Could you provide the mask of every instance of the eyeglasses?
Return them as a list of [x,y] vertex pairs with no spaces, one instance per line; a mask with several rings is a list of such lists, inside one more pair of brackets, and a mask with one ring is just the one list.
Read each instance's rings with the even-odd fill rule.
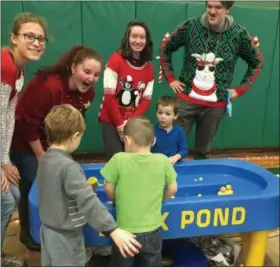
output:
[[48,41],[48,39],[43,36],[40,36],[36,37],[33,33],[19,34],[19,33],[16,35],[22,35],[24,37],[25,41],[31,44],[32,43],[36,41],[34,40],[38,40],[38,43],[43,46],[45,46]]

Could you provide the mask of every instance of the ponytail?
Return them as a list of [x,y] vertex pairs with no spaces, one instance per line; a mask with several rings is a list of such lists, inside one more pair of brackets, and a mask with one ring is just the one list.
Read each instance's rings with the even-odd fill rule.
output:
[[38,75],[40,79],[45,80],[46,80],[49,75],[58,75],[61,77],[69,77],[72,75],[71,68],[72,64],[78,65],[88,58],[92,58],[100,62],[101,62],[101,58],[99,54],[94,50],[91,48],[86,47],[83,45],[77,45],[72,48],[63,54],[57,62],[50,66],[41,67],[37,72],[36,74]]

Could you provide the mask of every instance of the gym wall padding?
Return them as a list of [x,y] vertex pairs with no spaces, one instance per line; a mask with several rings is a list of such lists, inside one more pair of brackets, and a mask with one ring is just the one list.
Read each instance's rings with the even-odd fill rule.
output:
[[275,46],[273,56],[273,62],[271,75],[269,83],[269,87],[265,109],[265,117],[263,130],[262,137],[262,147],[268,147],[275,146],[275,144],[279,144],[279,90],[280,86],[279,77],[279,37],[280,39],[279,32],[279,26],[278,26],[275,39]]
[[1,1],[1,45],[5,44],[6,45],[7,45],[9,33],[11,32],[11,27],[14,16],[15,16],[23,10],[23,4],[22,2],[10,1]]
[[[193,2],[160,1],[148,2],[132,1],[128,2],[116,1],[81,2],[21,1],[1,1],[1,44],[6,46],[11,28],[12,19],[18,12],[29,11],[44,16],[48,22],[52,38],[47,47],[44,55],[40,61],[31,63],[26,66],[26,81],[27,83],[39,67],[56,61],[60,54],[74,45],[82,43],[95,49],[102,55],[104,67],[110,55],[118,48],[128,22],[136,18],[146,21],[151,30],[154,48],[155,87],[151,106],[146,114],[155,123],[155,103],[159,96],[174,94],[164,79],[161,84],[157,84],[159,62],[156,58],[159,54],[159,46],[164,34],[172,31],[187,18],[194,17],[202,14],[205,9],[205,3]],[[230,148],[248,148],[279,147],[279,18],[279,6],[270,7],[239,4],[230,11],[236,21],[245,27],[252,36],[258,36],[260,41],[260,48],[265,60],[263,70],[256,82],[245,95],[233,103],[233,118],[225,117],[213,142],[213,147],[217,149]],[[101,131],[97,118],[103,94],[103,75],[96,87],[96,96],[86,116],[87,130],[77,152],[98,153],[103,153],[103,143]],[[240,59],[237,65],[232,88],[239,84],[246,70],[246,64]],[[184,51],[182,47],[173,57],[173,64],[176,76],[181,72]],[[188,141],[190,148],[194,147],[194,128]]]

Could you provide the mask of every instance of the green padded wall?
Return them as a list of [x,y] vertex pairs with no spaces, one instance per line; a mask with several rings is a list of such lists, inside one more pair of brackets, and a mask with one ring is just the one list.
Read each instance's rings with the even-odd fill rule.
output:
[[[187,18],[194,17],[202,14],[205,10],[205,3],[168,1],[138,2],[133,1],[127,2],[118,1],[104,2],[85,2],[13,1],[1,1],[1,21],[2,25],[1,44],[6,46],[11,27],[12,18],[19,12],[26,11],[37,13],[47,19],[52,37],[41,60],[37,62],[28,64],[26,68],[26,81],[28,81],[39,67],[56,61],[59,55],[74,45],[82,43],[96,49],[103,57],[103,68],[110,55],[118,48],[128,22],[136,18],[146,21],[152,32],[154,47],[154,56],[153,65],[155,69],[155,84],[152,104],[147,114],[155,123],[155,105],[157,98],[163,95],[170,95],[174,93],[164,80],[161,84],[157,84],[159,62],[156,58],[159,54],[159,47],[164,33],[172,31]],[[260,40],[260,46],[265,61],[263,70],[256,82],[243,97],[233,102],[233,118],[225,117],[215,138],[213,145],[215,149],[230,148],[248,148],[271,147],[279,146],[279,34],[277,28],[279,20],[279,5],[260,2],[256,5],[249,2],[237,3],[231,11],[237,22],[244,26],[254,36],[258,36]],[[100,128],[97,118],[103,93],[103,75],[96,87],[96,97],[89,110],[86,117],[87,129],[78,152],[103,153],[103,142]],[[181,69],[184,51],[182,47],[173,57],[173,65],[177,77]],[[239,84],[245,72],[246,65],[239,59],[232,88]],[[188,141],[190,146],[194,146],[194,128]]]
[[267,103],[265,109],[265,117],[263,133],[262,146],[265,147],[273,147],[277,145],[279,146],[279,90],[280,86],[279,81],[279,28],[279,21],[275,39],[275,47],[273,55],[274,56],[271,75],[269,83],[270,87],[269,87]]
[[19,13],[23,11],[23,4],[21,1],[5,2],[3,2],[5,1],[1,2],[1,45],[7,45],[8,43],[8,39],[12,29],[11,30],[13,18]]

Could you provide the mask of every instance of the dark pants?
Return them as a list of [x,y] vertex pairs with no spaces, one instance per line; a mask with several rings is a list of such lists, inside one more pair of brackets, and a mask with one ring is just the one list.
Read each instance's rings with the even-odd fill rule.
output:
[[175,123],[183,128],[188,137],[190,133],[194,123],[196,124],[195,145],[195,154],[194,159],[207,159],[211,151],[212,146],[212,142],[216,134],[222,118],[225,112],[225,108],[214,108],[193,104],[189,102],[185,101],[179,99],[179,114],[178,118]]
[[124,147],[123,143],[120,139],[115,127],[111,124],[106,122],[101,122],[101,126],[103,138],[106,160],[109,161],[114,154],[124,151]]
[[139,234],[135,234],[137,240],[142,246],[140,252],[133,258],[123,258],[116,245],[113,242],[112,249],[112,253],[110,262],[109,267],[133,267],[135,262],[137,267],[161,267],[162,258],[161,254],[162,244],[162,238],[161,227],[156,230],[151,232],[148,232]]
[[20,192],[20,199],[18,207],[20,226],[21,231],[20,234],[20,238],[24,240],[30,238],[29,212],[28,197],[32,184],[36,177],[37,173],[38,164],[35,155],[32,153],[17,151],[12,150],[11,153],[11,160],[17,168],[21,177],[19,186]]

